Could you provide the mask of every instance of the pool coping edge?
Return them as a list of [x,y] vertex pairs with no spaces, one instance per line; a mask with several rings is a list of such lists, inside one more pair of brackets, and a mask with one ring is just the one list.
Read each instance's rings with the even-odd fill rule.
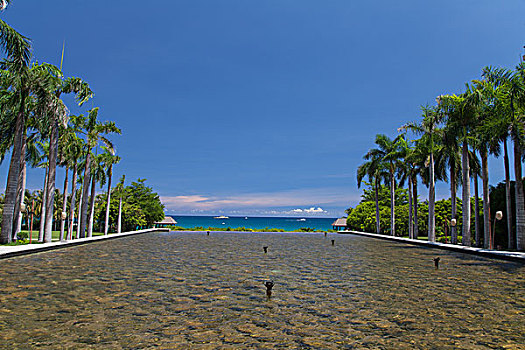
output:
[[353,234],[372,238],[392,241],[409,244],[422,246],[435,249],[440,249],[487,257],[505,260],[515,261],[525,263],[525,253],[505,251],[497,251],[481,248],[460,246],[456,245],[436,242],[431,242],[400,237],[390,236],[364,232],[349,230],[347,231],[339,231],[338,234]]
[[169,232],[169,229],[161,228],[155,228],[153,229],[148,229],[112,234],[77,239],[69,241],[62,241],[38,244],[11,246],[0,246],[0,260],[14,257],[27,255],[70,247],[82,245],[107,240],[122,238],[140,234],[155,232]]

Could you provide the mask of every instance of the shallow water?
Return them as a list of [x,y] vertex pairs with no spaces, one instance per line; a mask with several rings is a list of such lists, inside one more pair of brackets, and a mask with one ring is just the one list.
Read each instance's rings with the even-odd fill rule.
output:
[[[498,348],[525,349],[525,265],[349,235],[293,234],[191,233],[172,233],[147,234],[29,256],[3,260],[0,275],[0,348],[129,349],[290,349],[458,349],[489,349]],[[268,300],[263,282],[270,279],[275,282],[272,298]],[[432,259],[441,256],[440,269],[435,271]],[[268,254],[264,254],[262,246],[268,246]]]

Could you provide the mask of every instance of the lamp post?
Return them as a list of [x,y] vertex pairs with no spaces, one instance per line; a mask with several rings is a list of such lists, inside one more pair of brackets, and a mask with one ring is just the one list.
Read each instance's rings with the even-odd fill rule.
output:
[[[450,223],[450,227],[452,228],[456,226],[457,225],[457,221],[454,217],[453,219],[451,219]],[[446,240],[448,244],[448,239],[446,236]]]
[[[61,220],[64,221],[65,221],[67,217],[67,213],[64,211],[62,211],[61,214]],[[63,240],[67,240],[67,234],[65,238],[64,237],[63,230],[60,232],[62,232],[61,239]]]
[[31,215],[30,223],[29,228],[30,233],[29,238],[29,244],[31,244],[32,240],[32,230],[33,226],[34,212],[34,205],[35,203],[33,198],[32,203],[31,210],[26,214],[28,214],[28,218],[29,220],[29,215]]
[[[26,211],[27,208],[25,204],[23,203],[21,203],[20,206],[19,211],[20,209],[20,231],[22,228],[23,216]],[[19,238],[17,236],[19,232],[15,232],[15,236],[18,241]]]
[[489,248],[492,249],[493,249],[494,244],[495,230],[496,221],[500,221],[503,217],[503,215],[502,211],[497,211],[494,218],[493,229],[490,236],[490,241]]

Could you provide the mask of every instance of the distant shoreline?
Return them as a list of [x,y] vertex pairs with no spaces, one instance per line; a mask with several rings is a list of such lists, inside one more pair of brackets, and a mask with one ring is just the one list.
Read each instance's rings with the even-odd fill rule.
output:
[[[338,218],[334,217],[316,216],[302,216],[296,215],[298,216],[268,216],[260,215],[262,216],[254,215],[228,215],[229,218],[246,218],[244,217],[253,218],[265,218],[288,219],[303,219],[301,218],[308,219],[330,219],[334,220]],[[215,217],[226,214],[203,215],[180,214],[166,214],[166,216],[175,217],[204,217],[202,218],[209,217]]]
[[196,215],[198,216],[168,215],[177,222],[171,224],[171,226],[182,230],[208,230],[225,231],[229,229],[230,231],[241,228],[241,231],[259,231],[290,232],[297,231],[301,232],[308,231],[328,231],[333,229],[334,218],[288,217],[257,217],[239,216],[225,217]]
[[176,226],[169,226],[170,231],[177,232],[238,232],[255,233],[253,232],[262,233],[338,233],[334,230],[325,230],[307,229],[309,228],[295,230],[291,231],[283,229],[275,228],[254,229],[243,227],[237,227],[233,228],[229,227],[199,227],[187,228]]

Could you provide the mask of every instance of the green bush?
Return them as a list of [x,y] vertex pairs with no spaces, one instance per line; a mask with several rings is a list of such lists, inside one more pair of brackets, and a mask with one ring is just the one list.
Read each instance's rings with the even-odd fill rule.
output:
[[19,240],[27,240],[29,237],[29,233],[26,231],[22,231],[17,234],[18,241]]

